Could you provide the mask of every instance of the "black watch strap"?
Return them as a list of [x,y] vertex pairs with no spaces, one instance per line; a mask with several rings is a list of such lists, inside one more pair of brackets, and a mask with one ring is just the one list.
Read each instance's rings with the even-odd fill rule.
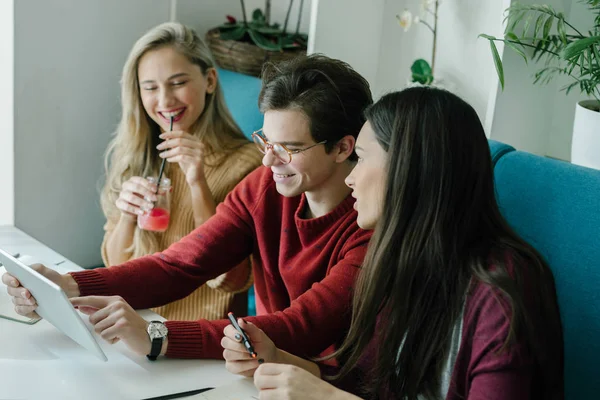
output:
[[162,348],[163,338],[154,338],[152,341],[150,354],[147,355],[147,358],[152,361],[155,361],[160,354]]

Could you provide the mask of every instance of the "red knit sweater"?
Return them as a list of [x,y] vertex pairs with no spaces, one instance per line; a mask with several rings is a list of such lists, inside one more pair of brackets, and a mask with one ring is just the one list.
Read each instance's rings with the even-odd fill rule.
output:
[[[317,356],[332,344],[343,339],[351,319],[351,299],[353,283],[363,260],[371,233],[358,227],[352,197],[348,196],[329,214],[313,219],[300,218],[306,206],[305,195],[289,198],[281,196],[276,190],[270,169],[261,167],[246,177],[218,207],[216,215],[163,252],[130,261],[120,266],[83,271],[72,274],[78,284],[82,295],[120,295],[135,309],[159,306],[186,296],[203,283],[231,269],[252,254],[255,286],[259,316],[246,319],[263,329],[279,348],[301,356]],[[200,320],[196,321],[170,321],[166,323],[169,330],[167,356],[187,358],[223,358],[220,343],[227,320],[214,321]]]

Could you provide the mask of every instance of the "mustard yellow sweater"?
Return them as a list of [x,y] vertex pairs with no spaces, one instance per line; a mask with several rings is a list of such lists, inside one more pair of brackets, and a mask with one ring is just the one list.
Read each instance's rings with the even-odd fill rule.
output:
[[[246,292],[253,282],[249,259],[232,270],[204,284],[187,297],[152,310],[169,320],[188,320],[207,319],[212,320],[226,318],[227,312],[235,308],[234,299],[236,294]],[[132,259],[163,250],[189,233],[195,228],[190,190],[183,173],[178,164],[169,164],[164,174],[172,181],[170,220],[168,229],[162,233],[136,230],[133,247],[128,255]],[[205,176],[214,199],[217,204],[223,201],[228,193],[249,173],[260,165],[262,156],[253,143],[249,143],[231,153],[224,162],[217,165],[214,157],[207,157],[205,161]],[[109,266],[106,243],[118,221],[119,213],[109,210],[105,227],[105,234],[101,249],[104,264]]]

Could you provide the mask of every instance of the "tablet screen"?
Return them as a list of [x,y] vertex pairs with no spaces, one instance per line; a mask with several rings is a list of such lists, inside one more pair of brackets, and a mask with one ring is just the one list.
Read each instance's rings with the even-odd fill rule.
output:
[[20,281],[22,286],[28,289],[35,298],[38,304],[36,311],[41,317],[49,322],[66,335],[83,347],[89,350],[102,360],[107,362],[107,358],[98,344],[95,338],[79,315],[78,311],[74,308],[64,292],[59,286],[9,254],[0,248],[0,261],[8,272]]

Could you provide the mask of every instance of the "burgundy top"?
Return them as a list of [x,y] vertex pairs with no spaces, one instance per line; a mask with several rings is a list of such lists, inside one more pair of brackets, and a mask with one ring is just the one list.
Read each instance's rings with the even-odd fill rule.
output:
[[[509,333],[511,310],[506,297],[497,290],[493,290],[488,284],[479,282],[474,285],[466,298],[463,313],[460,346],[452,367],[448,391],[441,396],[447,400],[521,400],[564,399],[562,376],[560,382],[552,382],[556,389],[548,397],[544,397],[543,385],[540,368],[536,367],[532,356],[526,345],[518,337],[516,343],[501,351]],[[369,345],[354,374],[367,371],[365,377],[373,368],[373,362],[377,352],[377,340],[373,339]],[[554,348],[547,348],[548,354],[554,354],[547,359],[556,363],[556,368],[562,372],[562,342]],[[392,389],[380,390],[379,399],[398,399]],[[345,389],[360,395],[360,388],[346,381]]]

